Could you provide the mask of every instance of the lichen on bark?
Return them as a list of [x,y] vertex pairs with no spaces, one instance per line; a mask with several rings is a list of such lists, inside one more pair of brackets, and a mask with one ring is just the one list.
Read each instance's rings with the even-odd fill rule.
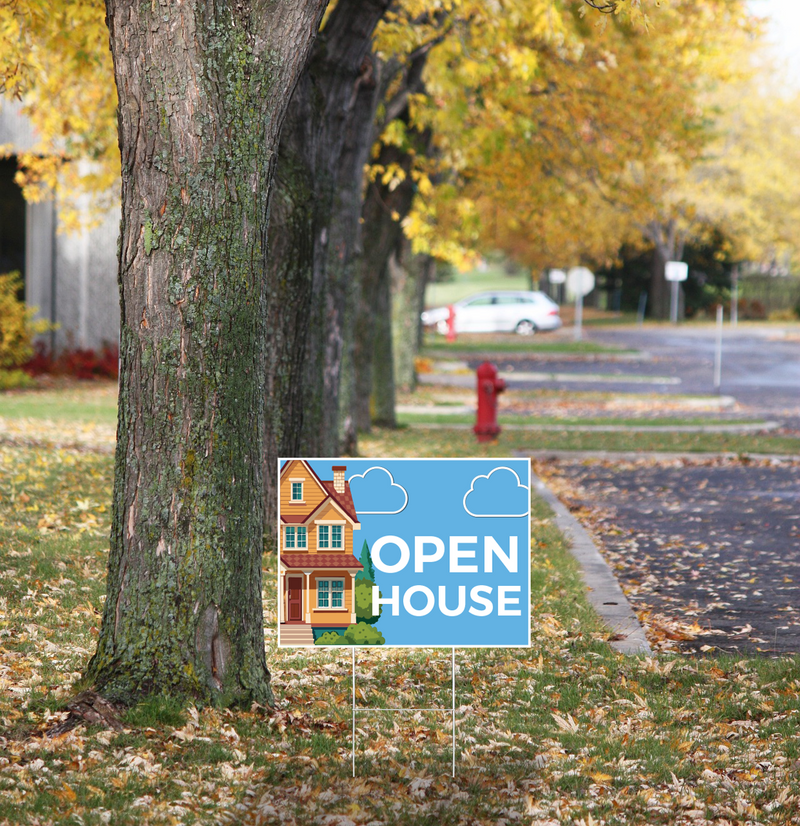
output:
[[272,702],[269,672],[265,663],[261,592],[264,509],[261,436],[263,432],[267,330],[266,235],[274,157],[281,120],[326,4],[320,0],[232,7],[196,1],[167,6],[108,0],[107,11],[118,91],[123,207],[119,264],[122,319],[120,342],[121,369],[117,448],[107,594],[98,646],[85,675],[105,696],[129,702],[145,692],[187,695],[202,703]]

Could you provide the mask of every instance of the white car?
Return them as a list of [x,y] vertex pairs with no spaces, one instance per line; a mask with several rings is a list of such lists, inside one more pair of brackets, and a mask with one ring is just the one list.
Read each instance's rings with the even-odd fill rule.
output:
[[[530,335],[539,330],[554,330],[562,326],[558,305],[541,291],[494,291],[481,293],[461,299],[452,305],[455,311],[455,333],[515,332],[521,335]],[[421,319],[424,326],[434,325],[439,333],[446,334],[450,307],[439,307],[422,312]]]

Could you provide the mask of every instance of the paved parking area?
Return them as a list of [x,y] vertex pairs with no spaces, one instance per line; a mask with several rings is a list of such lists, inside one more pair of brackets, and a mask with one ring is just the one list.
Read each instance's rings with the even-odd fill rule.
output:
[[800,653],[800,460],[780,462],[703,459],[611,461],[559,459],[536,467],[597,538],[633,606],[650,629],[656,643],[686,651],[732,651],[773,654]]

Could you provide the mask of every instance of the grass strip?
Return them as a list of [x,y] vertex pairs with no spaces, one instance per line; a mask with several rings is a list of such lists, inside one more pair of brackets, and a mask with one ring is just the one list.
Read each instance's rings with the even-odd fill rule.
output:
[[[724,426],[765,424],[762,419],[730,419],[691,417],[665,417],[661,418],[613,417],[582,418],[578,417],[530,416],[500,413],[499,423],[532,425],[595,426],[626,426],[636,429],[651,427],[678,426]],[[452,413],[444,409],[426,411],[397,413],[399,423],[430,423],[475,424],[475,414]]]
[[590,450],[654,452],[680,452],[754,454],[770,454],[792,456],[800,455],[800,438],[762,433],[701,433],[633,431],[629,432],[544,431],[532,432],[506,429],[502,431],[496,443],[478,443],[470,429],[427,429],[421,425],[413,428],[400,428],[396,430],[376,430],[374,435],[364,437],[361,442],[361,453],[368,456],[375,455],[375,450],[386,450],[386,455],[401,456],[431,456],[494,457],[509,456],[515,451],[544,450],[565,450],[586,451]]

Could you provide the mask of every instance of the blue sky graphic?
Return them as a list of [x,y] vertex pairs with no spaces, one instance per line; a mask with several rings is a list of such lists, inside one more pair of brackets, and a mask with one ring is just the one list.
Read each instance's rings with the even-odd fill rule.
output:
[[[384,598],[391,596],[392,586],[399,586],[400,616],[392,616],[391,606],[386,605],[376,626],[384,635],[387,645],[469,646],[480,645],[529,645],[530,572],[529,567],[529,464],[527,460],[440,459],[432,460],[411,460],[335,459],[309,461],[321,479],[332,479],[332,465],[344,465],[362,529],[354,534],[354,550],[358,557],[365,539],[372,550],[377,540],[385,536],[398,536],[409,545],[411,559],[404,569],[393,574],[376,569],[376,579]],[[508,554],[512,535],[518,539],[518,571],[512,574],[495,554],[491,573],[484,571],[484,540],[490,536]],[[403,605],[403,594],[415,584],[429,587],[438,601],[430,613],[420,618],[408,614]],[[425,562],[421,573],[415,573],[414,536],[438,536],[445,544],[444,558],[434,562]],[[474,558],[464,557],[457,561],[462,566],[476,565],[478,572],[450,572],[450,536],[477,537],[476,541],[460,543],[461,550],[475,550]],[[520,592],[508,594],[520,601],[507,607],[520,610],[520,616],[497,616],[497,598],[499,586],[519,586]],[[470,590],[477,585],[491,586],[491,594],[483,594],[494,604],[491,615],[481,618],[468,612],[472,605],[478,610],[483,607],[470,599]],[[458,586],[466,586],[466,607],[459,616],[451,617],[441,614],[438,604],[439,586],[445,586],[448,607],[454,609],[458,603]],[[380,552],[382,562],[390,567],[400,561],[400,550],[395,543],[387,543]],[[420,610],[426,603],[425,595],[417,592],[412,598],[412,606]],[[407,491],[407,502],[399,513],[367,513],[363,511],[396,511],[402,502]],[[434,545],[425,545],[425,554],[434,554]],[[478,516],[470,515],[465,508],[465,495],[469,509]],[[378,467],[389,473],[369,470]]]

